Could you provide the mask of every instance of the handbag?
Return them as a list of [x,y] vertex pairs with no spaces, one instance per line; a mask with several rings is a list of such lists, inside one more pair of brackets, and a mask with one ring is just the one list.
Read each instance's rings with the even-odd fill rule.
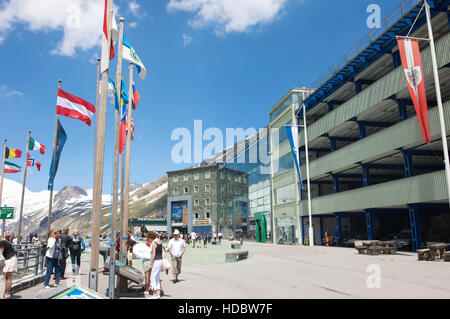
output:
[[164,248],[163,249],[163,260],[162,258],[163,263],[162,268],[162,272],[167,272],[172,266],[169,260],[167,259],[166,254]]

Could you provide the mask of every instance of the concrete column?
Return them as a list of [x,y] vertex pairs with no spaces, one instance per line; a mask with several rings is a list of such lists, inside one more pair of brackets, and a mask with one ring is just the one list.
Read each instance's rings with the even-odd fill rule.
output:
[[343,240],[342,225],[342,221],[341,219],[342,217],[338,215],[336,215],[336,230],[338,242],[338,245],[339,247],[343,247]]

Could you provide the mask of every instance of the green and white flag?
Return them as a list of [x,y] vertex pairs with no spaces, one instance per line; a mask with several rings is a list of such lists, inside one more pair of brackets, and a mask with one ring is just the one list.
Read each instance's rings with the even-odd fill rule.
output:
[[5,161],[4,169],[4,173],[19,173],[21,171],[21,167],[13,163]]
[[39,151],[40,153],[44,155],[45,153],[45,146],[39,143],[31,137],[30,139],[29,150],[34,151]]
[[137,69],[138,73],[142,80],[145,80],[147,73],[146,69],[143,63],[133,48],[128,41],[124,35],[123,40],[123,59],[135,64]]

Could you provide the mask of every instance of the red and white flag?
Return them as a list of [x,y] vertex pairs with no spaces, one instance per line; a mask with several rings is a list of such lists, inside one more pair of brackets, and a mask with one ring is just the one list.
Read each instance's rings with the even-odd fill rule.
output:
[[[109,69],[109,60],[112,60],[115,56],[114,46],[118,39],[119,35],[118,29],[115,18],[114,13],[113,12],[112,25],[108,26],[108,11],[113,9],[108,7],[108,0],[105,0],[105,4],[104,19],[103,25],[102,48],[101,72],[104,72]],[[111,39],[109,39],[108,30],[110,29],[107,27],[110,27],[112,31],[111,32]],[[109,56],[108,60],[108,50],[110,49]]]
[[71,118],[80,120],[84,122],[89,126],[91,125],[91,119],[95,112],[95,106],[88,102],[80,98],[70,94],[60,89],[58,90],[57,109],[57,114],[65,116]]
[[425,143],[431,143],[431,136],[428,117],[428,111],[426,93],[426,89],[424,81],[424,76],[422,63],[419,45],[417,40],[407,39],[398,39],[399,50],[404,71],[408,86],[414,105],[419,121],[423,137]]
[[39,172],[41,168],[41,163],[37,161],[29,154],[28,153],[27,166],[29,167],[36,166],[38,170]]

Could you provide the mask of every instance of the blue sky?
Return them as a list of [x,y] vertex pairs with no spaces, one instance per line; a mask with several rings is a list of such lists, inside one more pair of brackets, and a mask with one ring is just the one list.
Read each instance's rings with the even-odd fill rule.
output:
[[[182,169],[188,165],[175,165],[171,159],[171,151],[176,142],[169,139],[173,130],[181,126],[193,130],[194,120],[203,120],[203,128],[216,127],[225,132],[226,128],[263,128],[269,123],[268,111],[292,88],[308,85],[321,74],[369,31],[366,22],[369,15],[365,10],[374,0],[249,0],[251,8],[241,3],[218,13],[209,11],[202,0],[116,0],[117,22],[120,15],[126,18],[125,34],[149,70],[145,82],[135,76],[136,84],[142,100],[134,115],[136,131],[131,154],[131,181],[138,183],[150,182],[170,170]],[[63,89],[95,104],[96,66],[94,62],[101,52],[95,31],[101,27],[102,11],[102,0],[77,0],[0,0],[0,63],[3,77],[0,81],[1,140],[8,139],[8,147],[25,150],[27,131],[31,130],[34,138],[48,148],[46,154],[32,153],[43,165],[40,173],[34,168],[29,169],[27,187],[34,191],[46,190],[52,149],[58,79],[63,79]],[[60,118],[68,136],[55,184],[56,191],[67,185],[77,185],[87,189],[92,188],[93,178],[94,124],[90,127],[76,119]],[[111,188],[113,151],[113,107],[108,105],[108,114],[103,193],[109,193]],[[81,9],[82,21],[80,30],[71,33],[57,17],[71,12],[78,5]],[[384,17],[401,1],[377,0]],[[50,9],[35,7],[40,1],[55,2]],[[22,174],[6,174],[7,178],[22,182]],[[29,15],[19,13],[26,4],[33,14]],[[25,159],[11,161],[23,166]],[[214,0],[219,4],[230,0]],[[128,74],[124,71],[125,80],[128,84]]]

